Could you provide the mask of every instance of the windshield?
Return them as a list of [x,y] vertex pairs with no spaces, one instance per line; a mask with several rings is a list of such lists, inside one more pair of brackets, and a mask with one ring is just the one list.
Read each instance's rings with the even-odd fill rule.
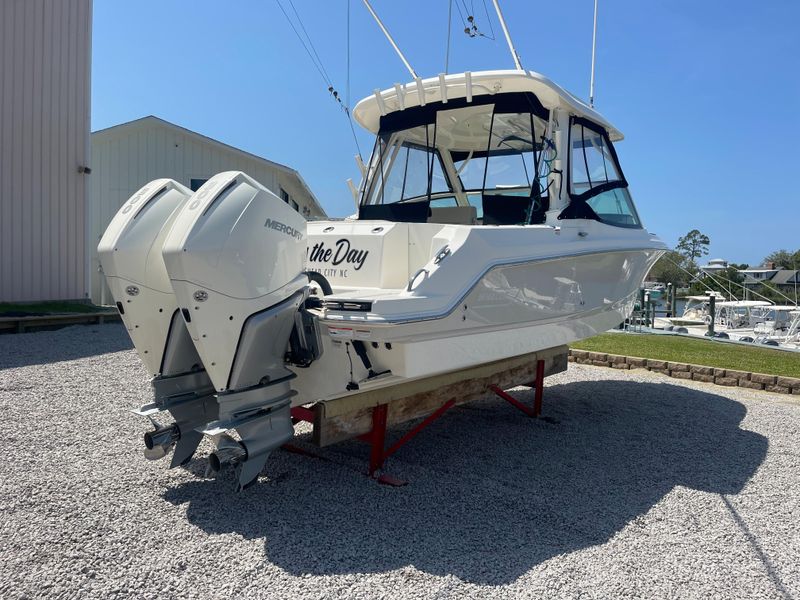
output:
[[547,180],[549,173],[548,115],[531,93],[512,93],[478,100],[471,103],[455,100],[447,104],[439,103],[390,114],[382,118],[361,201],[362,206],[427,202],[431,208],[452,207],[474,207],[477,218],[490,221],[500,219],[505,224],[542,222],[547,205]]

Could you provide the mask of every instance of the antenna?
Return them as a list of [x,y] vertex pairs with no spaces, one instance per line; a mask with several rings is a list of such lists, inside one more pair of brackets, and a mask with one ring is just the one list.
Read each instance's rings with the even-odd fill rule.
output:
[[594,104],[594,91],[595,69],[595,58],[596,42],[597,24],[598,0],[594,0],[594,14],[593,27],[592,46],[591,69],[589,100],[589,106],[593,108]]
[[516,51],[512,41],[501,10],[499,4],[498,0],[493,0],[493,3],[503,30],[506,40],[517,70],[524,70],[521,63],[520,57]]
[[369,0],[363,0],[365,5],[398,55],[414,79],[418,79],[418,76],[407,60],[390,34],[370,4]]

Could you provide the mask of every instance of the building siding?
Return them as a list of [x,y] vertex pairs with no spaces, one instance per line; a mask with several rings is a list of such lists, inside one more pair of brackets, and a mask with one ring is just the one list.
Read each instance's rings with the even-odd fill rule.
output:
[[85,298],[89,293],[86,219],[87,175],[78,172],[78,166],[89,166],[91,12],[92,0],[3,0],[0,4],[0,301],[29,301]]
[[207,138],[154,117],[148,117],[93,133],[91,137],[93,166],[90,184],[89,218],[91,235],[91,300],[97,304],[112,302],[100,273],[96,247],[107,226],[122,204],[147,182],[160,178],[171,178],[188,187],[192,179],[206,179],[220,172],[232,170],[244,171],[279,196],[281,186],[302,206],[308,206],[313,216],[323,216],[313,198],[303,187],[298,177],[270,162]]

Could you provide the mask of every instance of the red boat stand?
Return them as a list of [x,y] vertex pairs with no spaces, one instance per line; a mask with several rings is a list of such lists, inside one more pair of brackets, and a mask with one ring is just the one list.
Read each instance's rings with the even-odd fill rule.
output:
[[[370,445],[368,475],[382,484],[397,486],[407,485],[407,482],[393,477],[385,473],[376,475],[383,467],[386,460],[423,430],[439,418],[456,404],[456,399],[450,399],[419,423],[413,427],[388,448],[385,447],[386,439],[387,421],[389,404],[381,404],[372,408],[372,429],[367,433],[357,437]],[[535,390],[533,407],[526,405],[495,385],[489,385],[489,390],[528,416],[534,418],[540,417],[542,409],[543,387],[545,364],[544,360],[538,360],[536,367],[536,380],[528,385]],[[291,413],[294,422],[302,421],[313,422],[313,410],[303,407],[293,407]]]

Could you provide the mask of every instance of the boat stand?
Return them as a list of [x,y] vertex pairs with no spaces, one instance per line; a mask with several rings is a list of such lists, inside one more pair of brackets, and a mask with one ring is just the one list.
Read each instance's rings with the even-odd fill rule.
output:
[[[535,379],[524,384],[511,383],[507,376],[501,376],[496,379],[507,387],[526,385],[534,389],[534,403],[532,407],[521,402],[506,392],[496,383],[484,382],[480,393],[476,390],[459,398],[451,397],[403,435],[390,446],[386,448],[386,433],[389,422],[389,402],[384,402],[370,407],[365,411],[361,410],[360,417],[369,416],[370,422],[368,431],[352,436],[369,444],[370,450],[367,475],[382,484],[393,486],[406,486],[407,482],[382,472],[385,461],[426,428],[455,406],[477,398],[489,391],[506,401],[529,417],[536,418],[542,414],[543,385],[546,374],[546,359],[537,357],[533,362],[535,366]],[[319,439],[316,428],[321,427],[320,411],[315,407],[296,407],[292,409],[293,422],[306,421],[314,424],[315,438]],[[563,370],[560,365],[567,362],[551,356],[549,374]],[[441,388],[440,398],[447,398],[451,391],[450,386]],[[287,447],[289,451],[298,452],[297,447]],[[304,451],[299,453],[315,456],[312,452]],[[394,419],[395,424],[401,421]],[[532,367],[527,372],[534,371]]]

